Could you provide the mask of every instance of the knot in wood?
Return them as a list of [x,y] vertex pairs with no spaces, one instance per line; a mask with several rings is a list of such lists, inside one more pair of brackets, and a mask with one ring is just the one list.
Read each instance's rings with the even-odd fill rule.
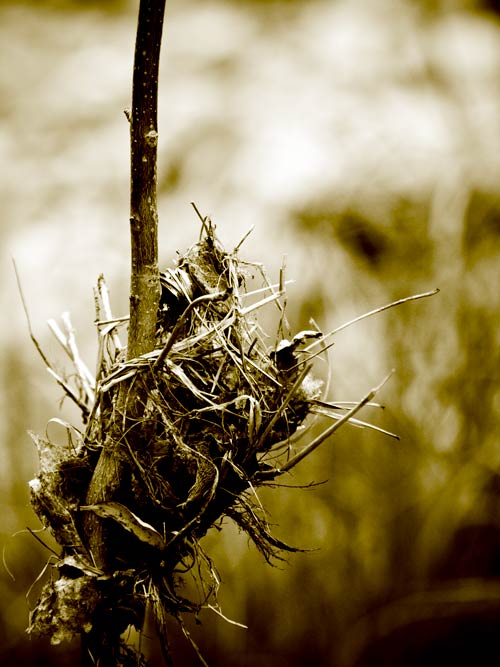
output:
[[145,140],[147,144],[151,147],[153,147],[157,146],[158,140],[158,132],[154,130],[151,130],[145,134]]

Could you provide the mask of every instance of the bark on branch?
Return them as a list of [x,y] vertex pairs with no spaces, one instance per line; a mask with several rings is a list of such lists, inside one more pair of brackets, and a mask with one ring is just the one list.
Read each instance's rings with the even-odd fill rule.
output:
[[[160,49],[165,0],[141,0],[139,11],[134,63],[132,109],[130,117],[131,133],[131,280],[128,358],[132,359],[153,349],[157,321],[159,297],[158,244],[157,238],[158,222],[156,195],[157,129],[157,96]],[[90,484],[87,499],[88,504],[112,500],[123,484],[124,458],[118,449],[124,438],[124,432],[136,418],[140,399],[137,386],[130,389],[125,381],[121,386],[112,421],[108,424],[104,446]],[[99,566],[106,569],[110,566],[101,522],[90,516],[86,522],[90,549]],[[140,438],[139,428],[129,434],[129,441]]]
[[[131,256],[130,313],[127,358],[132,359],[154,349],[160,293],[158,257],[157,168],[157,102],[159,63],[165,0],[140,0],[133,74],[132,108],[129,116],[131,145],[131,181],[130,210]],[[127,462],[122,450],[126,439],[131,448],[142,446],[143,434],[137,419],[141,403],[140,387],[123,382],[120,387],[112,419],[107,425],[105,442],[89,486],[86,503],[90,504],[113,500],[120,492],[127,477]],[[127,624],[137,621],[135,615],[143,613],[134,609],[118,618],[112,612],[113,600],[102,599],[90,633],[82,635],[82,666],[97,664],[103,667],[114,667],[125,664],[120,636]],[[105,572],[111,573],[115,568],[108,531],[100,519],[89,514],[84,520],[85,540],[96,565]]]
[[153,349],[159,299],[158,243],[157,182],[157,150],[158,138],[157,115],[157,101],[159,66],[165,0],[142,0],[140,3],[135,51],[133,78],[132,109],[130,114],[131,170],[130,220],[131,246],[130,321],[129,325],[128,358],[134,358]]

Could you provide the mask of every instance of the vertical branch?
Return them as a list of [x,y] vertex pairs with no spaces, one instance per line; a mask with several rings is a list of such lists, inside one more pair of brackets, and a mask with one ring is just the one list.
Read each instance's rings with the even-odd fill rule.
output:
[[158,242],[157,181],[157,145],[158,141],[157,108],[159,64],[165,0],[140,0],[133,73],[132,109],[130,115],[131,171],[130,214],[131,248],[130,321],[129,327],[128,358],[133,358],[151,350],[154,345],[156,322],[160,291],[158,265]]
[[[133,73],[132,108],[130,115],[131,169],[130,214],[131,251],[130,318],[127,356],[131,359],[150,351],[154,347],[160,292],[158,258],[157,165],[157,103],[159,64],[165,0],[140,0]],[[127,476],[126,458],[120,450],[126,430],[128,442],[133,446],[141,446],[141,428],[130,429],[130,424],[134,422],[140,401],[138,389],[131,390],[125,381],[120,387],[113,417],[106,427],[106,438],[89,486],[86,500],[88,504],[110,500],[120,491]],[[138,621],[132,611],[124,617],[110,612],[116,605],[116,591],[110,591],[107,595],[103,592],[90,633],[82,633],[82,664],[116,667],[123,664],[120,655],[120,636],[127,624]],[[98,518],[85,516],[82,522],[87,546],[96,564],[106,572],[112,572],[116,565],[113,558],[109,532]]]
[[[154,344],[160,290],[158,264],[158,220],[156,196],[157,127],[157,101],[159,60],[165,0],[140,0],[134,62],[132,108],[130,119],[131,141],[131,277],[128,358],[133,358],[151,350]],[[134,420],[140,400],[135,392],[130,393],[127,383],[121,384],[113,418],[106,428],[106,439],[92,478],[87,495],[87,505],[112,499],[122,486],[124,471],[124,458],[118,451],[123,438],[124,423],[130,425],[129,419]],[[110,565],[107,546],[101,522],[90,516],[84,520],[90,550],[99,566],[106,570]],[[129,434],[129,440],[140,439],[139,431]]]

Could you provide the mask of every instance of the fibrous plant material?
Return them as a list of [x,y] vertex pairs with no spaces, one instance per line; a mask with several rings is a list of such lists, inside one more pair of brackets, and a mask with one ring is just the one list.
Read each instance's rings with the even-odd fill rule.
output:
[[[273,537],[255,490],[290,470],[346,421],[365,426],[353,416],[374,397],[375,388],[354,406],[333,405],[322,400],[323,383],[313,376],[311,358],[328,337],[316,330],[302,332],[289,340],[284,337],[284,277],[271,286],[260,266],[240,260],[237,252],[226,252],[218,241],[210,220],[203,218],[200,240],[180,257],[176,265],[161,274],[162,289],[153,350],[130,360],[119,335],[128,318],[113,318],[103,277],[99,279],[95,294],[99,348],[95,379],[79,356],[69,316],[63,318],[65,332],[53,321],[50,327],[73,362],[74,372],[67,380],[50,368],[58,383],[82,411],[83,429],[67,425],[68,443],[57,446],[46,437],[33,435],[40,458],[40,473],[30,484],[34,510],[62,548],[51,578],[31,616],[30,632],[50,635],[55,643],[79,633],[91,635],[100,624],[108,628],[98,641],[110,644],[108,664],[137,664],[137,660],[122,641],[113,642],[130,625],[141,628],[149,604],[167,656],[166,620],[170,614],[181,622],[183,612],[198,613],[203,607],[217,609],[218,576],[200,541],[212,527],[219,526],[223,517],[229,517],[248,535],[269,562],[286,552],[296,550]],[[298,433],[309,415],[318,413],[333,419],[333,425],[292,456],[290,442]],[[258,321],[259,310],[270,303],[278,306],[280,336],[271,338],[262,331]],[[106,464],[120,467],[119,482],[96,492],[96,471],[112,450]],[[187,572],[197,577],[200,594],[194,601],[180,594]],[[261,275],[261,286],[249,292],[246,286],[253,274]],[[95,549],[95,525],[100,526],[98,554]],[[134,396],[131,410],[126,397]]]
[[[112,318],[106,286],[101,277],[96,290],[97,325],[99,336],[97,375],[94,380],[79,357],[68,315],[64,318],[65,333],[52,321],[51,328],[73,361],[76,372],[68,380],[55,374],[58,382],[82,410],[83,430],[68,426],[68,444],[61,448],[42,436],[33,435],[40,457],[40,474],[30,483],[33,508],[63,549],[55,568],[58,578],[47,584],[31,619],[30,631],[50,634],[54,642],[91,629],[101,615],[122,609],[121,630],[131,623],[141,626],[147,602],[151,604],[162,633],[167,614],[177,617],[184,611],[196,612],[209,604],[216,608],[217,576],[199,541],[224,516],[229,516],[248,534],[269,561],[284,549],[291,549],[270,534],[264,512],[254,497],[255,487],[264,482],[258,476],[274,470],[274,456],[287,450],[289,441],[310,412],[311,401],[321,398],[321,382],[313,380],[306,360],[299,362],[298,342],[282,342],[272,350],[256,319],[259,309],[272,302],[281,307],[284,286],[267,284],[250,294],[245,289],[246,279],[261,268],[241,261],[236,254],[224,252],[209,221],[204,221],[202,238],[180,258],[176,266],[161,274],[162,290],[154,351],[129,360],[118,333],[127,320]],[[110,430],[120,433],[115,450],[126,480],[111,497],[89,504],[89,489]],[[105,566],[95,558],[86,522],[90,513],[104,523],[107,555]],[[183,571],[199,572],[201,598],[194,601],[179,596]],[[141,397],[141,409],[128,414],[126,401],[117,411],[123,387]],[[100,590],[106,590],[106,606],[101,608]],[[303,341],[322,336],[314,330]]]

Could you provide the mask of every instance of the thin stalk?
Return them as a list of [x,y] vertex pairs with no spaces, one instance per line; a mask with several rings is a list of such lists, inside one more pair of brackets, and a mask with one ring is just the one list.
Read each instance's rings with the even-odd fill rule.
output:
[[[439,292],[439,287],[433,290],[405,297],[369,311],[348,321],[326,334],[303,349],[302,353],[306,354],[309,361],[322,354],[335,344],[332,342],[325,346],[325,341],[334,335],[360,321],[384,311],[408,302],[433,296]],[[320,350],[314,353],[310,351],[319,345],[322,346]],[[304,362],[300,361],[296,365],[291,367],[289,371],[293,370]]]
[[134,358],[154,349],[157,316],[160,294],[158,262],[157,162],[158,129],[157,114],[159,63],[165,5],[165,0],[140,0],[133,75],[132,106],[130,116],[131,176],[130,207],[131,259],[130,311],[128,358]]
[[[133,72],[132,108],[128,116],[130,124],[131,169],[130,213],[131,255],[130,310],[129,332],[127,356],[129,360],[140,356],[154,349],[160,290],[158,262],[157,161],[158,130],[157,125],[157,109],[159,62],[165,4],[165,0],[140,0]],[[126,463],[119,449],[128,428],[128,441],[141,445],[142,435],[140,427],[132,434],[130,424],[135,423],[140,404],[140,388],[124,381],[120,387],[113,419],[107,426],[106,439],[89,487],[86,500],[87,505],[113,500],[127,475]],[[136,622],[133,610],[129,615],[112,613],[117,600],[107,598],[103,591],[90,633],[82,633],[82,666],[119,667],[123,663],[120,654],[121,640],[120,636],[128,624]],[[88,548],[97,566],[108,574],[116,568],[108,533],[100,519],[88,512],[82,521]]]

